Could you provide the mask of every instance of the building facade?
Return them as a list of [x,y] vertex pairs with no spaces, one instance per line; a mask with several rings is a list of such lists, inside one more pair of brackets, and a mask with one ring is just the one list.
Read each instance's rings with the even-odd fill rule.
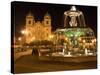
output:
[[26,26],[25,30],[26,28],[25,32],[26,30],[25,34],[26,32],[25,38],[26,36],[26,43],[29,43],[35,40],[35,41],[48,40],[49,40],[49,38],[51,34],[51,18],[50,14],[46,13],[44,16],[43,20],[41,21],[35,21],[35,19],[32,13],[29,13],[26,17]]

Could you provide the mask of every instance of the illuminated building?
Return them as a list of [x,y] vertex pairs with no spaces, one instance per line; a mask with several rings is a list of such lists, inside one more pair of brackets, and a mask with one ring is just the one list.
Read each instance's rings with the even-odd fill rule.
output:
[[24,34],[26,39],[26,43],[29,43],[35,40],[35,41],[48,40],[49,40],[49,36],[51,35],[51,17],[47,12],[44,16],[44,18],[42,22],[40,21],[35,21],[34,16],[33,17],[32,13],[29,13],[26,17],[26,29],[22,31],[22,34]]

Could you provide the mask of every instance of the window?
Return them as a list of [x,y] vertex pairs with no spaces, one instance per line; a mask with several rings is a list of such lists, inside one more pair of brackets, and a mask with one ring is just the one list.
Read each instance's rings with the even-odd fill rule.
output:
[[48,34],[47,32],[47,36],[48,38]]
[[48,29],[45,30],[48,31]]
[[49,24],[48,20],[47,22],[46,20],[46,24]]
[[31,21],[29,19],[28,24],[31,24]]

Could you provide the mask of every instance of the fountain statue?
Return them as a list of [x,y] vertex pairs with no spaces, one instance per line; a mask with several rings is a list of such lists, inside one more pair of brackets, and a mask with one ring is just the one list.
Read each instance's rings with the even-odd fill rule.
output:
[[64,18],[65,16],[64,21],[64,27],[68,27],[66,26],[70,25],[70,27],[85,27],[86,26],[85,23],[84,16],[82,12],[78,10],[77,10],[75,6],[72,6],[70,10],[64,12]]

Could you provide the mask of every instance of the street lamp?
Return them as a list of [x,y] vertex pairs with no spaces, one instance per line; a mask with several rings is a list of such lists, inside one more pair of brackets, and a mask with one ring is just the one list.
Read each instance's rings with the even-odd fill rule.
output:
[[21,41],[22,39],[23,38],[19,37],[18,40]]
[[94,39],[93,38],[92,43],[96,42],[96,39]]
[[25,31],[23,30],[20,32],[23,34],[25,34]]
[[49,37],[51,40],[54,36],[55,35],[50,35]]
[[28,30],[24,29],[25,30],[21,30],[22,38],[24,40],[23,43],[26,43],[27,37],[29,33]]
[[65,40],[68,41],[68,38],[66,36]]
[[23,30],[20,32],[24,35],[27,35],[28,33],[28,31],[27,30]]
[[96,39],[94,39],[94,42],[96,42]]
[[20,46],[22,43],[22,38],[20,36],[18,39]]
[[83,40],[83,44],[84,43],[87,41]]
[[79,36],[78,40],[81,41],[81,38]]

